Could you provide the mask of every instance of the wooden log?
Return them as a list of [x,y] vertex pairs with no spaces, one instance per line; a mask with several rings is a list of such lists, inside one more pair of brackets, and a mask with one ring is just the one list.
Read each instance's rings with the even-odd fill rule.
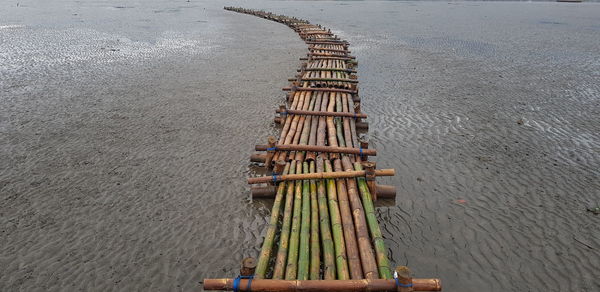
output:
[[[272,181],[277,182],[293,180],[316,179],[326,179],[343,178],[364,177],[367,173],[363,170],[358,170],[354,171],[334,172],[323,173],[295,174],[284,175],[266,176],[250,178],[247,179],[249,185],[250,184],[267,183]],[[395,169],[381,169],[379,170],[375,170],[375,176],[395,176]]]
[[250,156],[250,160],[251,162],[260,163],[264,163],[266,159],[266,154],[260,154],[256,153],[258,154],[253,154]]
[[[239,283],[240,291],[258,291],[262,292],[271,291],[286,292],[317,291],[340,292],[383,292],[396,291],[397,287],[395,279],[376,279],[370,280],[366,279],[356,280],[306,280],[302,281],[294,280],[281,280],[253,279],[249,290],[246,290],[249,280],[245,279],[241,279]],[[438,279],[420,279],[416,278],[412,280],[414,291],[442,291],[441,281]],[[203,284],[204,290],[223,290],[228,291],[233,290],[234,279],[204,279]]]

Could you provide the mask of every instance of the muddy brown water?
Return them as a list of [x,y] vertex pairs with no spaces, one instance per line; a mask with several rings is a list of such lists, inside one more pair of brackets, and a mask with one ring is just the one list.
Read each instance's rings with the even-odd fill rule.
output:
[[[250,201],[245,178],[256,171],[247,162],[254,146],[276,131],[271,122],[276,106],[282,102],[287,77],[294,75],[306,47],[288,27],[255,17],[224,11],[220,2],[104,1],[19,1],[0,10],[0,291],[146,290],[157,291],[198,291],[203,277],[235,277],[241,258],[257,255],[270,211],[269,201]],[[326,26],[350,41],[352,53],[358,57],[362,104],[371,124],[368,138],[379,154],[375,159],[380,167],[397,169],[397,176],[382,181],[399,187],[397,201],[380,205],[378,213],[393,263],[412,266],[416,277],[441,277],[446,291],[599,291],[600,287],[600,219],[585,209],[600,205],[600,5],[596,3],[412,2],[378,1],[366,2],[261,1],[232,3],[302,17]]]

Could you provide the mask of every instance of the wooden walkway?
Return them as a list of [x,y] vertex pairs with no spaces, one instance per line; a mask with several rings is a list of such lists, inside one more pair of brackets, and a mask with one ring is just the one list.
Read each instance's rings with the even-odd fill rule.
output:
[[391,268],[380,228],[377,221],[373,202],[378,197],[395,198],[395,188],[376,184],[376,177],[394,175],[394,169],[375,169],[375,163],[368,161],[368,157],[377,155],[359,135],[368,129],[368,124],[363,120],[367,117],[361,110],[355,67],[357,63],[348,49],[348,43],[340,39],[329,30],[300,19],[240,8],[226,7],[227,10],[249,14],[285,24],[297,32],[309,47],[306,60],[287,89],[287,104],[278,107],[275,121],[282,129],[279,137],[269,137],[264,145],[257,145],[255,150],[263,152],[251,156],[252,161],[264,164],[271,174],[264,177],[249,178],[247,183],[264,185],[252,187],[253,197],[273,197],[274,201],[270,221],[258,261],[251,258],[244,259],[239,277],[226,279],[204,279],[205,290],[264,291],[441,291],[440,279],[413,279],[407,267]]

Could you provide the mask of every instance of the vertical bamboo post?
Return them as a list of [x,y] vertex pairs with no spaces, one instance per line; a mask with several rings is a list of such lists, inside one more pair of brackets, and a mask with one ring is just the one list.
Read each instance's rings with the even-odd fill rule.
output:
[[248,257],[243,259],[241,264],[240,275],[243,276],[249,276],[254,275],[257,264],[256,260],[252,257]]
[[[275,150],[267,150],[267,152],[265,162],[265,167],[268,169],[270,169],[272,160],[275,153]],[[276,145],[276,138],[272,136],[269,136],[268,139],[268,148],[271,149],[275,147]]]
[[398,266],[400,267],[396,267],[395,273],[395,277],[397,277],[397,280],[399,284],[397,288],[397,292],[410,292],[414,291],[413,288],[413,282],[409,268],[405,266]]
[[365,169],[365,178],[371,194],[373,200],[376,201],[377,199],[377,192],[375,176],[375,166],[376,166],[374,162],[363,162],[363,166]]

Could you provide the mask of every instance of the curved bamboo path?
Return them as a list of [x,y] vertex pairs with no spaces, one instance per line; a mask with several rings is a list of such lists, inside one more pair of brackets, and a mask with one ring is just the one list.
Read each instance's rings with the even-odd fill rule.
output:
[[274,197],[271,217],[258,261],[248,257],[242,262],[241,277],[234,279],[204,279],[205,290],[264,291],[293,291],[300,290],[325,291],[441,291],[440,279],[412,279],[408,267],[391,268],[380,228],[377,221],[373,201],[378,197],[395,198],[395,189],[390,186],[376,185],[375,177],[394,175],[394,169],[375,170],[375,163],[368,161],[368,157],[377,155],[358,134],[368,129],[368,124],[362,120],[368,116],[361,112],[354,57],[350,55],[347,42],[340,39],[329,30],[301,19],[241,8],[225,7],[226,10],[253,15],[285,24],[297,32],[308,45],[307,57],[288,88],[287,104],[275,109],[279,115],[274,121],[282,127],[279,137],[268,137],[266,145],[256,145],[256,150],[267,152],[252,155],[251,161],[263,164],[272,175],[248,179],[248,183],[265,185],[252,188],[253,197]]

